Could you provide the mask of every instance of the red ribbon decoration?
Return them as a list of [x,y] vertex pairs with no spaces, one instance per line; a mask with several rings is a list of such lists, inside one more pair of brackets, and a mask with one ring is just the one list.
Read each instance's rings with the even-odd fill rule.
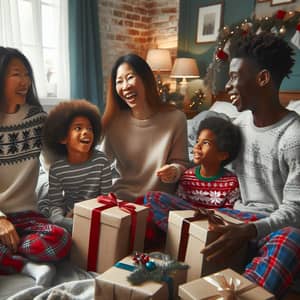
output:
[[216,53],[216,57],[221,60],[225,60],[224,61],[228,59],[228,54],[221,49],[219,49]]
[[181,231],[179,246],[177,261],[184,261],[185,259],[187,247],[189,232],[190,223],[196,221],[200,220],[207,219],[210,224],[216,224],[225,225],[225,221],[221,216],[214,214],[216,213],[212,210],[207,209],[203,208],[198,208],[195,212],[194,216],[189,218],[185,218],[183,221]]
[[98,202],[104,204],[104,206],[98,207],[92,210],[91,224],[89,238],[88,257],[87,266],[87,270],[96,272],[97,259],[98,255],[99,244],[100,236],[101,212],[106,209],[117,206],[122,210],[130,214],[131,214],[130,242],[129,247],[129,252],[132,252],[134,245],[137,218],[136,220],[136,207],[133,205],[123,201],[118,201],[114,193],[110,193],[106,196],[102,195],[96,198]]
[[282,10],[278,10],[276,14],[276,18],[280,20],[284,19],[285,15],[286,15],[286,11]]

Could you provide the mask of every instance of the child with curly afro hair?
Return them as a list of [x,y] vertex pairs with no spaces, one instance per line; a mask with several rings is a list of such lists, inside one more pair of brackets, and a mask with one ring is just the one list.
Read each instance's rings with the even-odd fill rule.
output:
[[112,176],[110,164],[104,153],[95,149],[101,135],[101,119],[99,111],[96,106],[85,100],[73,100],[75,101],[62,102],[51,110],[45,124],[43,132],[44,145],[47,151],[60,157],[50,166],[49,175],[49,186],[48,199],[40,199],[38,205],[41,212],[53,222],[62,226],[71,232],[72,228],[72,220],[74,203],[96,197],[101,194],[107,194],[111,192],[112,184]]

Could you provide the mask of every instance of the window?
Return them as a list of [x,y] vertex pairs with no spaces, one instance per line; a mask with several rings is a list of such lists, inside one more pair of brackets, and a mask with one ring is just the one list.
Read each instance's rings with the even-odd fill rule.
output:
[[55,104],[57,99],[69,99],[70,93],[68,35],[68,0],[0,0],[0,45],[17,48],[23,52],[28,58],[33,68],[38,92],[42,104],[50,105]]

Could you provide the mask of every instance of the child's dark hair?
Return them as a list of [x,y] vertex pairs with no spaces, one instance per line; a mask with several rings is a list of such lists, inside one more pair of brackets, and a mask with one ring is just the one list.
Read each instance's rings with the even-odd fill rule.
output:
[[223,152],[227,152],[229,155],[227,159],[222,162],[222,167],[234,160],[237,156],[239,152],[241,145],[241,134],[240,129],[229,120],[225,120],[224,118],[218,117],[209,117],[203,120],[202,120],[199,126],[197,135],[199,136],[200,132],[205,129],[209,129],[215,134],[216,138],[216,144],[219,151]]
[[250,34],[233,40],[230,46],[230,58],[245,58],[254,62],[260,69],[266,69],[270,72],[273,81],[278,89],[285,76],[287,76],[291,73],[291,69],[295,61],[292,56],[294,55],[294,51],[283,38],[277,36],[271,33],[263,32],[257,35],[255,34]]
[[85,100],[72,100],[74,101],[61,102],[50,111],[43,130],[43,139],[45,147],[49,150],[55,154],[62,155],[67,155],[67,150],[65,145],[60,142],[67,137],[69,128],[72,122],[75,117],[86,117],[91,122],[93,129],[94,136],[94,140],[92,146],[93,149],[100,140],[101,132],[101,119],[99,109],[93,104]]

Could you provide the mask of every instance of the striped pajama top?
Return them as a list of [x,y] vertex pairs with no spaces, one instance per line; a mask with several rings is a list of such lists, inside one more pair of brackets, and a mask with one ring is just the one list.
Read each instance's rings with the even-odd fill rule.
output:
[[106,194],[112,191],[112,179],[111,166],[104,153],[95,149],[91,157],[88,161],[81,164],[71,164],[65,159],[57,160],[51,167],[49,173],[49,199],[46,199],[44,203],[39,203],[39,207],[42,213],[52,219],[64,216],[74,207],[74,203],[97,197],[101,194]]

